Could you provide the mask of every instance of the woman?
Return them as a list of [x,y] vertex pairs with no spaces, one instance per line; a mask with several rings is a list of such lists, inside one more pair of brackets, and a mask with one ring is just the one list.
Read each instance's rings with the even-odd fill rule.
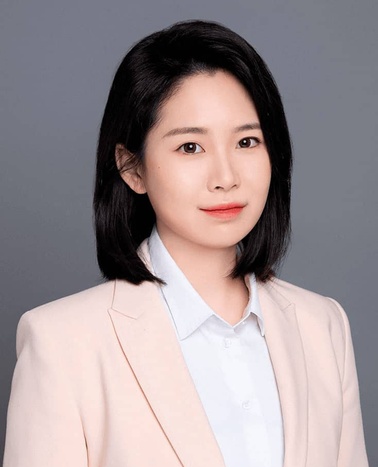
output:
[[100,130],[94,203],[98,259],[105,283],[34,309],[21,316],[17,331],[17,360],[9,403],[4,467],[131,467],[170,466],[243,467],[367,467],[355,362],[348,320],[341,306],[335,301],[275,278],[274,269],[286,251],[290,228],[291,144],[280,96],[270,72],[255,50],[237,34],[215,22],[191,21],[176,24],[141,40],[127,54],[114,77]]

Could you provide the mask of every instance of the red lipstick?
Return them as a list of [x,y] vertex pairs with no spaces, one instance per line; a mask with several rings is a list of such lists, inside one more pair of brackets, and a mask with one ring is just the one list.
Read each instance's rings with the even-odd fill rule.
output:
[[224,204],[213,206],[206,208],[202,208],[201,210],[210,216],[222,219],[231,219],[236,217],[242,210],[245,206],[238,203],[227,203],[229,204]]

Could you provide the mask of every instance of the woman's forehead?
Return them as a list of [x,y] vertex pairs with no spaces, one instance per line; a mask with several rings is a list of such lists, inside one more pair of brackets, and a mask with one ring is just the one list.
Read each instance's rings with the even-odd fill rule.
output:
[[155,131],[164,132],[164,136],[168,132],[168,136],[174,136],[173,127],[202,127],[210,131],[212,127],[222,126],[232,128],[250,123],[255,123],[259,121],[253,101],[244,86],[232,75],[220,70],[215,73],[202,73],[186,77],[175,91],[161,106]]

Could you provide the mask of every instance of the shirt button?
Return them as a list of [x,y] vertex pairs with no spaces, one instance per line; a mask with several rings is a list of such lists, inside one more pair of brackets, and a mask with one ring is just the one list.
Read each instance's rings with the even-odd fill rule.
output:
[[227,349],[228,348],[230,347],[232,343],[231,339],[227,338],[225,338],[224,341],[224,345]]
[[249,400],[247,400],[242,403],[242,407],[245,409],[250,409],[251,407],[251,401]]

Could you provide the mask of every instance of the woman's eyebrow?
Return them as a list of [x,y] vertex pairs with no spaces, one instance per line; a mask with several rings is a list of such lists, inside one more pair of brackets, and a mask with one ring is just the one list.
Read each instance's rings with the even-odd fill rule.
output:
[[259,122],[254,122],[252,123],[248,123],[234,128],[234,133],[236,133],[248,130],[256,130],[256,129],[260,130],[261,128]]
[[[187,134],[208,134],[208,128],[198,127],[183,127],[181,128],[175,128],[167,132],[163,137],[164,138],[170,136],[180,135]],[[257,121],[252,123],[248,123],[234,128],[233,132],[236,133],[243,131],[261,129],[260,125]]]

